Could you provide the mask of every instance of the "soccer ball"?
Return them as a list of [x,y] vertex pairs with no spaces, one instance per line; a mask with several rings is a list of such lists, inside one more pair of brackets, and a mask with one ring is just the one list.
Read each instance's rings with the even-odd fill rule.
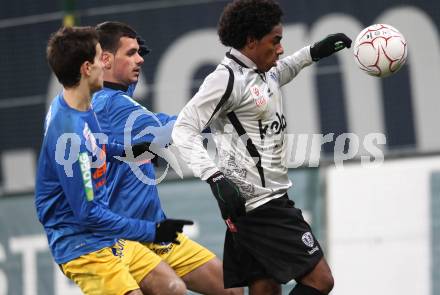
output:
[[354,51],[355,60],[360,69],[370,75],[380,77],[386,77],[396,72],[405,64],[407,57],[407,42],[402,34],[398,30],[391,26],[386,24],[374,24],[361,31],[355,40],[353,49]]

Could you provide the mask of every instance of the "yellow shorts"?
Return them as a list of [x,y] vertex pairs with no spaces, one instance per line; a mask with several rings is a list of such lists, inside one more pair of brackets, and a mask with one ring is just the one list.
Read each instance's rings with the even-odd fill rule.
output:
[[144,244],[149,249],[159,256],[164,261],[176,272],[178,276],[182,277],[193,270],[204,264],[215,257],[215,254],[189,238],[183,234],[179,234],[178,238],[177,238],[180,243],[179,245],[170,243],[171,244],[163,245],[148,243]]
[[84,294],[89,295],[122,295],[128,292],[139,288],[138,283],[162,261],[166,262],[176,271],[177,275],[183,276],[212,259],[216,256],[211,252],[182,234],[177,237],[181,245],[172,244],[160,245],[150,243],[146,244],[125,240],[119,240],[114,246],[105,248],[85,255],[61,265],[61,269],[65,275],[79,286]]

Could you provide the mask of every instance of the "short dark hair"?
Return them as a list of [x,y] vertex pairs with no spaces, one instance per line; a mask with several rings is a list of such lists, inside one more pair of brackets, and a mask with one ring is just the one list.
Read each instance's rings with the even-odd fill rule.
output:
[[138,36],[137,32],[128,25],[124,23],[115,21],[107,21],[99,24],[95,27],[98,33],[99,37],[99,41],[103,50],[115,53],[119,47],[120,37],[127,37],[131,38],[136,39]]
[[82,64],[86,61],[93,63],[96,53],[96,46],[98,43],[98,36],[96,30],[92,27],[63,27],[51,35],[48,42],[46,53],[47,59],[50,66],[61,84],[65,87],[74,87],[80,82],[81,76],[80,69]]
[[227,5],[224,9],[218,24],[218,34],[222,43],[226,46],[232,47],[238,49],[242,49],[246,44],[247,38],[250,37],[259,40],[269,33],[270,33],[274,26],[278,25],[281,21],[282,11],[278,3],[272,0],[236,0]]

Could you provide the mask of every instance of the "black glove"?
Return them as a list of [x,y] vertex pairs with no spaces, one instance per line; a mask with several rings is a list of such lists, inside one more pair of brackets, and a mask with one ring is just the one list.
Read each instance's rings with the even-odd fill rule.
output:
[[161,222],[156,224],[156,233],[154,243],[167,242],[171,242],[177,244],[181,244],[177,239],[178,233],[182,233],[184,225],[192,225],[194,221],[188,220],[170,219],[166,219]]
[[327,36],[327,37],[311,46],[310,51],[311,56],[313,61],[317,61],[325,57],[327,57],[340,50],[344,48],[350,48],[351,46],[352,40],[343,33],[332,34]]
[[144,56],[151,52],[151,49],[149,48],[145,45],[145,41],[142,37],[138,36],[137,35],[136,39],[138,43],[139,47],[139,48],[138,52],[140,56]]
[[206,181],[210,184],[212,192],[218,203],[221,213],[223,219],[227,221],[229,218],[232,222],[236,221],[237,217],[246,215],[245,204],[245,199],[241,195],[237,186],[231,181],[225,177],[223,173],[217,172]]
[[142,142],[140,143],[135,144],[132,146],[132,150],[134,157],[137,157],[146,151],[147,151],[151,152],[149,148],[150,148],[151,143],[149,142]]
[[[155,155],[150,149],[151,143],[149,142],[142,142],[132,145],[131,147],[133,155],[135,158],[147,151]],[[125,148],[122,155],[122,157],[126,157],[127,156],[125,150]]]

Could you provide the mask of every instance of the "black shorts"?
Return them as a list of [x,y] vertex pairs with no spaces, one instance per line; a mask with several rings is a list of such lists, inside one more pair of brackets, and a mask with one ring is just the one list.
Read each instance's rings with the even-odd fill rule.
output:
[[294,207],[294,203],[285,196],[275,199],[249,212],[244,216],[238,218],[235,224],[238,230],[236,233],[226,232],[224,247],[223,263],[224,273],[224,283],[226,288],[248,286],[253,280],[264,278],[271,278],[281,284],[285,284],[292,279],[298,279],[310,272],[323,256],[321,247],[313,235],[310,227],[303,217],[301,210]]

